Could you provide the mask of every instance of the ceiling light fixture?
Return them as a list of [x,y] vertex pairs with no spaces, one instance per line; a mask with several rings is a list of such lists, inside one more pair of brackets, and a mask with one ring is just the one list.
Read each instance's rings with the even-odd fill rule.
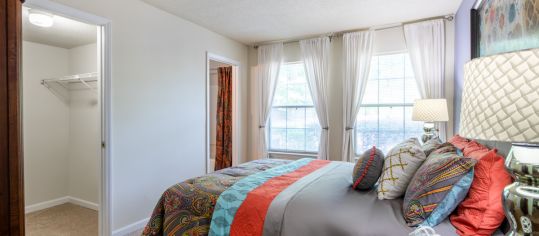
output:
[[29,12],[29,22],[33,24],[40,27],[49,27],[53,26],[54,22],[53,15],[45,12],[33,10],[34,9],[30,9]]

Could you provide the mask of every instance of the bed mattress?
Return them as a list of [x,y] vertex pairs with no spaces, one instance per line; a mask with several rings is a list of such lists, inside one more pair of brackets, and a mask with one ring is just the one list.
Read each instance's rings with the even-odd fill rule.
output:
[[[322,168],[316,170],[283,189],[263,211],[255,206],[247,205],[247,222],[240,222],[241,219],[231,219],[227,222],[215,216],[213,212],[237,212],[239,207],[230,201],[238,201],[235,197],[229,201],[224,201],[231,198],[219,196],[233,196],[228,193],[236,183],[240,185],[254,176],[293,164],[289,161],[271,159],[251,162],[183,182],[173,186],[164,193],[156,207],[150,221],[144,231],[143,235],[229,235],[232,221],[238,225],[243,232],[253,232],[249,227],[260,221],[257,227],[261,228],[256,235],[308,236],[371,235],[407,235],[415,229],[407,226],[402,214],[402,199],[386,200],[378,200],[376,190],[358,191],[351,189],[353,164],[342,162],[330,162]],[[458,235],[447,218],[444,222],[434,228],[439,235]]]

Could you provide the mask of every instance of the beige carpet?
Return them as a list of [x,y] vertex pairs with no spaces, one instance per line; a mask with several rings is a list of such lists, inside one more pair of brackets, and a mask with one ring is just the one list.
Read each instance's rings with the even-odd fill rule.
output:
[[40,211],[32,213],[26,215],[26,236],[94,236],[98,235],[98,212],[94,210],[89,209],[72,204],[67,203]]

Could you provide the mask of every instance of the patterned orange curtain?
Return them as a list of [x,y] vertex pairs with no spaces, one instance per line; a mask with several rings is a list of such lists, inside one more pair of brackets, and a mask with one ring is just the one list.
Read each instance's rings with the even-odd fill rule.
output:
[[218,170],[232,166],[232,67],[220,67],[218,70],[218,89],[217,104],[216,133],[216,143],[215,170]]

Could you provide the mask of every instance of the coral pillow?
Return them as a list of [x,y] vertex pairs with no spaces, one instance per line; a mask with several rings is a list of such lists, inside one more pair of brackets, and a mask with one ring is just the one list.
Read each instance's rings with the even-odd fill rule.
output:
[[496,155],[496,150],[492,150],[479,159],[474,168],[474,179],[467,196],[450,218],[451,222],[456,229],[459,235],[492,235],[500,226],[505,218],[503,209],[502,196],[503,189],[512,182],[510,175],[505,171],[504,160],[501,156]]
[[463,155],[467,157],[473,158],[478,160],[482,158],[489,153],[490,150],[486,147],[479,143],[474,140],[466,144],[466,145],[463,150]]
[[456,135],[447,141],[450,143],[457,147],[457,148],[462,150],[463,148],[471,141],[458,135]]

